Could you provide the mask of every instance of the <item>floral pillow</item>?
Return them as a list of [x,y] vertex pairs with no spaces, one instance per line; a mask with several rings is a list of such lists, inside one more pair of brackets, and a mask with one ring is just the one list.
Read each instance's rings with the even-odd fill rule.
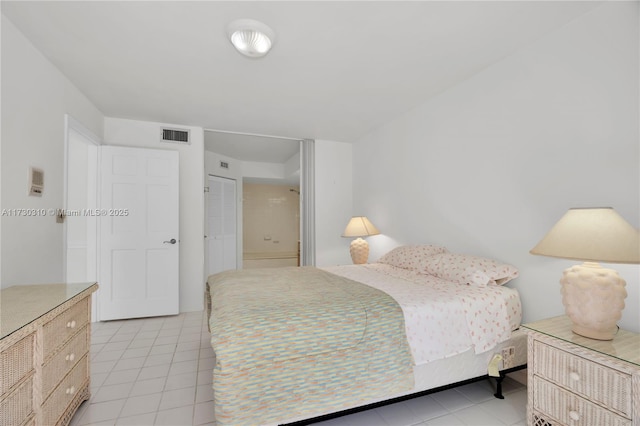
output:
[[431,256],[448,252],[447,248],[431,245],[404,245],[393,249],[381,257],[377,262],[415,271],[420,271],[423,267],[425,260]]
[[423,262],[423,268],[420,272],[436,276],[442,279],[459,283],[472,285],[478,287],[485,287],[488,285],[502,285],[518,276],[518,271],[514,266],[501,263],[495,260],[475,256],[452,253],[443,253],[431,256]]

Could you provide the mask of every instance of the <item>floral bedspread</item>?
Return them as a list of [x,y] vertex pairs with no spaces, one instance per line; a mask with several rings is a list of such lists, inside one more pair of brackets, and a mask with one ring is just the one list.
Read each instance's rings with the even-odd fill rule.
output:
[[451,282],[429,275],[380,263],[363,265],[349,265],[323,268],[329,272],[361,282],[385,292],[392,296],[400,305],[404,314],[406,333],[415,366],[439,359],[455,355],[473,348],[476,354],[489,351],[499,343],[510,338],[511,332],[521,324],[521,306],[518,291],[504,286],[490,285],[482,288]]

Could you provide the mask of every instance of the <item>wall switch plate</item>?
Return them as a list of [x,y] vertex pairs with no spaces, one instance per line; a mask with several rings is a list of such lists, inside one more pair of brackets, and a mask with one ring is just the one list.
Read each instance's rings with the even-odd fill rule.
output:
[[41,197],[43,192],[44,186],[44,172],[41,168],[30,167],[29,170],[28,195]]
[[515,346],[510,346],[502,349],[503,367],[503,369],[508,369],[514,367],[515,350]]

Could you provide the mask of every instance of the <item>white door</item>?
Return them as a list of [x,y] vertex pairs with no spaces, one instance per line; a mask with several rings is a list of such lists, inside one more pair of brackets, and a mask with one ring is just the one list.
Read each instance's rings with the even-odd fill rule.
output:
[[106,320],[179,314],[179,225],[178,152],[174,151],[108,146],[101,146],[100,220],[101,238],[98,312],[99,320]]
[[209,275],[227,270],[236,269],[236,180],[213,176],[208,176],[208,182],[209,190],[207,204],[208,246],[208,271]]

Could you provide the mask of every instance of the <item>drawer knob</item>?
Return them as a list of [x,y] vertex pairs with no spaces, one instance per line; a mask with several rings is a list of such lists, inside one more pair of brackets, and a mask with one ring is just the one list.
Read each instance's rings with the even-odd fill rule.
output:
[[578,381],[580,380],[580,376],[579,374],[575,372],[571,372],[570,375],[570,379],[573,381]]
[[66,394],[72,395],[74,394],[76,389],[74,388],[76,387],[72,386],[71,387],[66,389]]
[[76,327],[76,321],[74,320],[67,322],[66,327],[68,328],[72,328],[72,329]]
[[572,411],[569,412],[569,416],[572,420],[577,421],[580,419],[580,416],[578,412],[572,410]]
[[65,357],[66,361],[74,361],[75,357],[75,355],[76,354],[73,353],[69,354]]

